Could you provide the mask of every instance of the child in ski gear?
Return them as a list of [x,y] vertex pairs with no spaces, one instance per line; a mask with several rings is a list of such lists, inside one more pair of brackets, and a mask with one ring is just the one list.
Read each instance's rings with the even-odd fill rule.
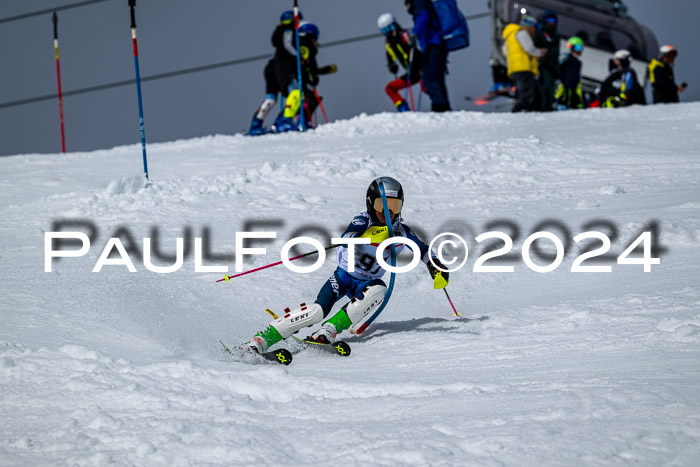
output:
[[319,68],[316,61],[316,57],[318,50],[319,29],[315,24],[308,22],[302,22],[299,26],[300,53],[301,59],[303,96],[299,97],[299,90],[295,79],[293,82],[297,87],[289,91],[282,114],[282,118],[275,122],[275,132],[283,132],[297,129],[298,125],[294,124],[294,119],[300,112],[300,108],[304,109],[300,117],[303,121],[304,128],[311,128],[310,122],[311,116],[319,104],[314,91],[319,81],[319,75],[337,73],[337,66],[333,64]]
[[413,33],[417,38],[419,47],[422,52],[422,70],[423,86],[431,99],[431,110],[435,112],[443,112],[451,110],[445,80],[445,76],[447,72],[447,48],[441,36],[441,26],[435,8],[430,0],[405,0],[405,4],[414,21]]
[[555,95],[557,99],[559,110],[563,110],[575,108],[583,108],[585,103],[582,91],[581,82],[582,73],[581,72],[582,64],[579,58],[583,52],[584,46],[583,40],[577,36],[572,36],[567,42],[568,54],[561,64],[560,69],[560,83]]
[[[285,32],[294,30],[294,13],[291,9],[282,13],[280,17],[280,22],[273,32],[271,42],[276,51],[274,57],[268,61],[264,69],[264,74],[266,90],[266,94],[264,99],[254,114],[248,134],[252,136],[264,134],[268,131],[264,126],[264,119],[277,102],[277,96],[282,91],[277,76],[275,65],[275,58],[280,53],[280,48],[283,48],[282,38]],[[284,91],[282,96],[286,97],[288,91]],[[299,17],[303,19],[303,15],[299,11]]]
[[601,107],[618,107],[636,104],[646,105],[646,100],[643,89],[639,83],[636,73],[631,67],[631,54],[628,50],[622,49],[615,52],[613,56],[613,61],[615,68],[601,85],[599,96]]
[[679,93],[683,92],[687,85],[684,83],[678,86],[675,82],[673,70],[673,64],[678,53],[676,49],[669,45],[665,45],[660,48],[658,58],[654,58],[650,63],[647,70],[648,78],[651,83],[653,95],[653,103],[672,103],[679,102]]
[[542,95],[542,111],[553,111],[555,98],[556,82],[560,76],[559,53],[559,36],[557,30],[558,17],[554,11],[549,9],[544,11],[540,19],[540,27],[534,37],[534,41],[537,47],[546,49],[545,53],[539,60],[539,83]]
[[410,107],[399,92],[407,87],[420,82],[421,78],[421,67],[422,55],[408,32],[399,25],[391,13],[385,13],[378,17],[378,26],[385,38],[387,65],[390,72],[396,76],[399,71],[399,63],[406,72],[401,76],[388,83],[385,90],[399,112],[409,111]]
[[540,110],[542,100],[539,86],[536,77],[539,73],[538,59],[546,53],[546,49],[536,47],[532,40],[538,24],[536,19],[527,15],[523,15],[519,24],[510,23],[504,29],[502,35],[505,41],[504,45],[507,62],[508,74],[516,87],[516,96],[517,100],[511,112],[528,111],[535,111]]
[[[337,256],[338,266],[333,274],[321,288],[314,303],[310,305],[302,304],[300,308],[293,311],[287,309],[284,316],[272,321],[269,326],[255,335],[251,341],[242,345],[241,349],[260,353],[266,351],[269,347],[302,329],[320,322],[329,315],[334,304],[345,296],[351,299],[338,312],[324,322],[320,329],[310,337],[320,343],[332,343],[336,336],[349,328],[359,325],[370,312],[377,309],[384,299],[388,288],[382,280],[385,270],[377,264],[377,249],[380,243],[388,238],[387,216],[392,226],[394,235],[412,240],[419,247],[421,259],[427,266],[436,288],[444,288],[449,280],[449,273],[439,270],[445,268],[437,259],[434,254],[403,221],[401,215],[404,199],[404,192],[400,182],[390,177],[380,177],[371,183],[366,194],[366,210],[354,217],[341,238],[369,238],[370,243],[355,246],[352,259],[347,245],[339,246]],[[385,212],[379,186],[382,182],[390,215]],[[404,244],[395,245],[397,254],[403,250]],[[389,258],[390,252],[388,247],[384,252],[384,261]]]

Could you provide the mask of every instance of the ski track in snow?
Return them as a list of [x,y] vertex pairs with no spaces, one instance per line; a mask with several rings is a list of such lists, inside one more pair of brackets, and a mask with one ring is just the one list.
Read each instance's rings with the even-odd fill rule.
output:
[[[472,112],[363,115],[323,126],[313,132],[252,138],[222,135],[148,145],[150,184],[140,176],[140,145],[64,155],[31,154],[0,158],[1,269],[0,298],[0,465],[296,465],[324,462],[346,465],[696,465],[700,455],[700,255],[697,248],[700,235],[700,103],[531,115],[487,114]],[[280,221],[266,255],[246,258],[246,269],[278,261],[281,245],[302,225],[326,226],[336,236],[363,207],[368,182],[380,175],[392,175],[405,185],[405,222],[430,238],[451,229],[469,241],[470,255],[466,268],[450,277],[450,296],[465,318],[455,319],[442,292],[435,291],[423,267],[398,276],[390,304],[366,336],[346,337],[354,352],[347,360],[311,349],[296,353],[292,366],[250,365],[223,353],[217,340],[236,346],[269,322],[264,307],[278,310],[311,300],[336,265],[332,251],[322,269],[310,275],[293,274],[281,266],[218,284],[219,273],[195,273],[192,254],[178,273],[162,275],[147,271],[139,255],[132,257],[138,273],[108,265],[97,275],[91,271],[109,237],[122,227],[142,252],[142,240],[157,225],[161,251],[172,256],[176,237],[199,237],[209,227],[213,253],[233,255],[236,233],[247,220]],[[637,266],[611,264],[613,273],[571,273],[570,266],[582,248],[574,243],[561,266],[552,273],[536,274],[515,257],[513,274],[471,273],[480,250],[473,237],[492,229],[510,232],[502,220],[516,224],[515,253],[537,224],[548,219],[561,222],[574,237],[592,221],[606,220],[618,230],[610,252],[616,257],[651,220],[658,222],[663,255],[649,274]],[[99,232],[86,257],[54,260],[52,273],[43,272],[44,234],[57,218],[93,221]]]

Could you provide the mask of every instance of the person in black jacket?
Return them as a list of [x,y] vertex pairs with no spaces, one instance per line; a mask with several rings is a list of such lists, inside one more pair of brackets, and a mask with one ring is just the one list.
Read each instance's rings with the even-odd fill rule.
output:
[[534,37],[535,47],[547,49],[545,54],[539,58],[539,83],[542,96],[542,111],[553,111],[554,109],[556,82],[560,77],[559,52],[559,36],[557,30],[558,17],[554,11],[549,9],[544,11],[540,19],[540,26]]
[[582,71],[582,64],[579,58],[583,52],[584,46],[583,40],[577,36],[572,36],[567,42],[569,53],[560,65],[560,83],[554,97],[558,100],[558,110],[562,110],[585,107],[581,83]]
[[643,89],[639,83],[636,73],[631,67],[631,55],[628,50],[622,49],[615,52],[612,58],[615,68],[602,84],[599,94],[599,98],[601,107],[618,107],[636,104],[645,105],[646,101]]
[[[298,30],[299,34],[302,76],[303,96],[300,97],[296,79],[291,80],[283,110],[273,126],[272,132],[284,132],[299,129],[299,125],[295,124],[294,119],[302,110],[299,123],[306,129],[312,128],[311,123],[311,117],[319,103],[316,97],[315,87],[319,84],[319,75],[334,73],[337,71],[337,66],[333,64],[322,67],[318,67],[316,60],[318,49],[319,30],[315,24],[308,22],[301,22]],[[295,60],[294,67],[294,76],[297,69]]]
[[653,103],[672,103],[679,102],[679,94],[685,90],[687,84],[676,85],[673,70],[673,63],[678,53],[676,49],[669,45],[665,45],[660,48],[658,59],[653,59],[648,66],[648,78],[651,83],[653,94]]
[[[289,82],[286,74],[285,79],[284,87],[281,87],[277,71],[276,60],[284,60],[284,55],[291,53],[285,50],[285,46],[283,39],[286,32],[290,32],[293,36],[294,26],[294,12],[291,10],[286,10],[280,17],[280,22],[273,32],[271,39],[271,43],[275,49],[275,54],[273,58],[268,61],[264,69],[264,75],[266,86],[266,96],[254,114],[252,119],[251,126],[247,134],[252,136],[265,134],[269,131],[263,126],[265,117],[276,104],[278,95],[281,91],[285,99],[291,82],[294,78],[293,76]],[[299,18],[303,17],[300,11]]]
[[396,76],[400,69],[399,64],[407,72],[388,83],[385,90],[399,113],[411,110],[405,99],[401,96],[400,91],[411,85],[421,82],[421,70],[422,54],[408,32],[399,25],[391,13],[384,13],[378,19],[377,24],[385,38],[387,65],[390,72]]

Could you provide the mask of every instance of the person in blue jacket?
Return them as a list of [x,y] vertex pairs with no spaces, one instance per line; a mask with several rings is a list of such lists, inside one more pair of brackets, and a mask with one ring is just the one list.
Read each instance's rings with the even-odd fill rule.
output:
[[423,83],[425,90],[431,98],[431,110],[437,112],[443,112],[451,110],[445,81],[447,57],[447,48],[441,36],[441,26],[435,8],[430,0],[405,0],[405,4],[414,21],[413,33],[417,39],[419,47],[423,54]]

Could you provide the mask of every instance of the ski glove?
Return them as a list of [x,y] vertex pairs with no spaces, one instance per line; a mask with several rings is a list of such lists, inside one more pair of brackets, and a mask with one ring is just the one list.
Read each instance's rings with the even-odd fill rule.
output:
[[373,226],[363,232],[358,238],[370,238],[372,244],[378,244],[389,238],[387,226]]
[[389,71],[393,74],[397,74],[399,70],[399,67],[397,63],[393,62],[389,63],[388,64]]
[[336,73],[338,70],[338,68],[336,64],[330,64],[332,65],[328,65],[328,73],[331,74]]
[[427,266],[431,276],[434,281],[434,289],[441,289],[447,286],[449,281],[449,272],[442,271],[434,266],[437,266],[443,269],[447,269],[435,256],[428,262]]

